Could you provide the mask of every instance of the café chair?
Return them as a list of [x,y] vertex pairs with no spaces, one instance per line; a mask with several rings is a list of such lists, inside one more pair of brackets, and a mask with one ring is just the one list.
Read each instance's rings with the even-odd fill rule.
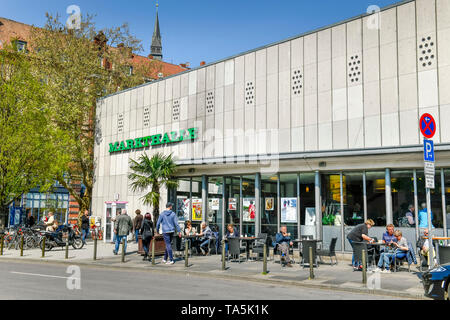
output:
[[[239,238],[229,238],[228,241],[228,259],[229,261],[231,257],[238,257],[239,263],[241,262],[241,254],[244,253],[245,253],[245,248],[241,248]],[[236,261],[236,259],[233,260]]]
[[266,244],[266,253],[268,257],[269,255],[269,251],[268,234],[266,233],[260,233],[259,236],[261,239],[256,239],[252,247],[252,253],[256,253],[257,255],[256,259],[257,258],[264,253],[264,244]]
[[[328,250],[318,250],[317,252],[317,256],[318,254],[321,263],[323,263],[322,258],[322,256],[326,256],[330,257],[330,263],[331,265],[336,264],[338,263],[337,258],[335,251],[335,249],[337,241],[337,237],[333,238],[332,239]],[[333,263],[332,258],[333,256],[335,259],[335,263]]]
[[301,241],[302,245],[302,249],[301,256],[302,257],[301,264],[304,267],[306,263],[309,267],[310,261],[310,248],[312,248],[312,256],[313,266],[319,266],[317,262],[317,241],[303,240]]

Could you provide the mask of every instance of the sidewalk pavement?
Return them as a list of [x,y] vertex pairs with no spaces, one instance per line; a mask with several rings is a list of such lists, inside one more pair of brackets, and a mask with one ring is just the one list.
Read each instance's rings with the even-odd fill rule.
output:
[[93,243],[89,242],[80,250],[69,249],[69,259],[65,259],[65,248],[55,248],[45,252],[45,258],[41,258],[42,251],[38,249],[24,250],[23,257],[20,257],[20,250],[5,250],[0,260],[40,261],[46,262],[96,266],[101,267],[135,269],[166,273],[190,274],[210,278],[215,278],[251,281],[270,284],[291,285],[332,290],[417,299],[426,299],[421,279],[421,274],[415,265],[411,265],[411,272],[409,273],[405,264],[399,272],[387,274],[367,272],[367,285],[362,284],[362,272],[354,271],[349,260],[338,260],[338,265],[329,265],[329,259],[324,258],[324,264],[320,264],[318,268],[314,268],[314,279],[308,280],[310,274],[309,267],[302,267],[297,257],[292,268],[281,267],[277,256],[267,263],[268,274],[262,275],[263,265],[262,261],[253,261],[245,262],[245,257],[241,258],[242,263],[226,261],[226,270],[222,270],[221,255],[201,256],[195,256],[189,257],[189,267],[185,268],[185,262],[181,252],[175,259],[175,265],[166,265],[161,262],[162,256],[155,257],[155,265],[148,261],[142,261],[142,256],[137,253],[137,244],[133,241],[128,241],[125,262],[121,263],[121,254],[113,255],[114,244],[98,241],[97,260],[93,261]]

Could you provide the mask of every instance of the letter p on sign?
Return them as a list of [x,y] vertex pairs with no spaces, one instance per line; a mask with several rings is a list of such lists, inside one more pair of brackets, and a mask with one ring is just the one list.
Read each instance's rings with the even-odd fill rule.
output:
[[432,140],[424,140],[424,160],[426,161],[433,162],[435,161],[434,152],[434,144]]

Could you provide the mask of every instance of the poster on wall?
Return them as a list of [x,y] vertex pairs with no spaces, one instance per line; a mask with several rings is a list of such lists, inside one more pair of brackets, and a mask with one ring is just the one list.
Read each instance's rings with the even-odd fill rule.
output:
[[210,209],[215,211],[219,210],[220,207],[219,204],[220,199],[216,198],[212,198],[211,200],[210,198]]
[[255,220],[256,207],[255,206],[255,198],[244,198],[243,201],[243,221],[246,222],[254,222]]
[[310,208],[305,208],[305,225],[307,225],[311,226],[315,225],[316,216],[315,215],[315,208],[313,207],[308,207]]
[[192,221],[202,221],[202,199],[193,199],[192,202]]
[[233,211],[237,210],[237,199],[235,198],[229,198],[228,206],[228,210]]
[[281,198],[281,222],[284,223],[297,223],[297,199],[295,198]]
[[184,221],[189,220],[189,212],[190,200],[187,198],[177,198],[177,216],[180,221],[182,216]]
[[268,211],[273,211],[274,209],[274,198],[272,197],[267,197],[269,198],[265,198],[265,210]]

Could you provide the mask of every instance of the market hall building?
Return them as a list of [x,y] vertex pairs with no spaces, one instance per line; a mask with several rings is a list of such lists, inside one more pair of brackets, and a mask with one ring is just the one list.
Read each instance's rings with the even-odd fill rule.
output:
[[[437,134],[433,137],[436,153],[435,189],[431,190],[431,206],[436,235],[448,235],[450,220],[450,0],[418,0],[402,2],[383,9],[377,14],[364,15],[241,54],[100,99],[97,105],[97,133],[95,149],[95,181],[93,193],[93,214],[101,217],[107,241],[112,238],[111,218],[123,207],[133,216],[136,209],[152,212],[141,201],[142,194],[131,192],[129,185],[129,159],[136,159],[145,152],[150,156],[156,153],[172,154],[177,158],[179,186],[176,190],[163,190],[162,205],[168,200],[174,202],[180,223],[190,219],[197,225],[203,220],[223,233],[227,224],[233,222],[242,234],[253,235],[266,232],[273,236],[281,225],[286,225],[295,239],[307,234],[322,240],[325,246],[336,236],[337,250],[350,251],[351,247],[345,236],[354,226],[370,218],[376,222],[369,234],[380,238],[387,224],[394,223],[414,245],[419,231],[418,213],[425,198],[423,143],[419,128],[419,118],[424,113],[432,114],[437,124]],[[414,225],[408,224],[406,214],[410,205],[414,206]]]

